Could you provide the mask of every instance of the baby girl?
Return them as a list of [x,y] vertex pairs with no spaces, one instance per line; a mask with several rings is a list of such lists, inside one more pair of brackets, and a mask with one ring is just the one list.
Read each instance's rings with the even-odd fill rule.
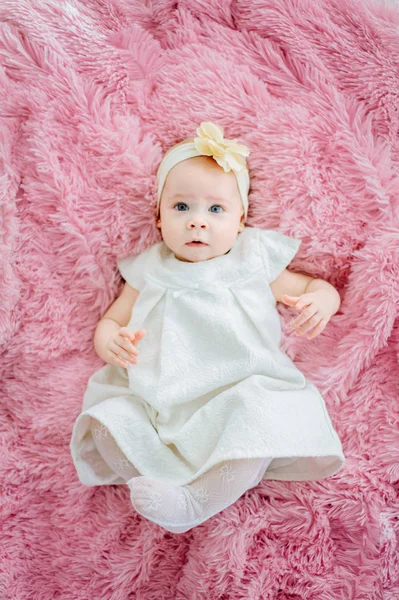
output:
[[70,448],[80,481],[85,485],[128,484],[132,505],[138,513],[171,532],[184,533],[225,509],[263,479],[290,480],[318,480],[337,472],[345,462],[341,443],[328,414],[322,395],[280,348],[281,328],[276,303],[281,302],[300,312],[289,325],[296,334],[312,339],[321,333],[340,306],[339,292],[327,282],[287,270],[302,242],[277,231],[245,226],[248,210],[249,174],[246,160],[250,150],[235,140],[225,139],[222,128],[205,121],[197,130],[197,136],[178,143],[165,154],[157,173],[158,192],[157,223],[163,239],[142,253],[121,259],[117,265],[126,283],[120,295],[99,321],[93,342],[97,353],[107,364],[90,377],[84,397],[83,409],[74,426]]

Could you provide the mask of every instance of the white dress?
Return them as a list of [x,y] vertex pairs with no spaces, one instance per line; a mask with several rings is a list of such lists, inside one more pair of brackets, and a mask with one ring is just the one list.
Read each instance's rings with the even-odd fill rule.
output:
[[127,327],[134,332],[144,327],[148,332],[138,344],[140,354],[137,363],[126,369],[108,364],[90,376],[84,397],[82,411],[75,422],[70,445],[72,456],[80,481],[87,486],[124,483],[124,478],[110,470],[97,450],[90,428],[91,416],[101,424],[99,435],[112,435],[123,456],[143,475],[179,485],[188,484],[214,465],[230,459],[273,457],[262,479],[289,480],[318,480],[337,472],[345,462],[340,440],[332,424],[322,395],[280,348],[281,328],[275,300],[269,285],[293,259],[301,242],[275,231],[247,227],[237,238],[234,246],[227,254],[205,261],[193,263],[178,260],[162,241],[138,255],[122,259],[117,263],[123,278],[140,292]]

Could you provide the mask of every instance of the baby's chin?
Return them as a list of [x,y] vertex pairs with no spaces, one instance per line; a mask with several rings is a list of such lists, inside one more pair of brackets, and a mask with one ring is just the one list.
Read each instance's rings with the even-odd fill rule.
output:
[[185,251],[181,252],[178,251],[174,252],[174,257],[183,262],[192,262],[190,263],[199,262],[204,262],[224,255],[230,253],[231,248],[220,253],[216,252],[201,252],[200,249],[194,249],[194,252],[190,253]]
[[174,253],[175,257],[176,258],[181,261],[184,262],[196,263],[197,262],[204,262],[210,260],[211,260],[216,257],[214,256],[204,257],[182,256],[182,255],[178,253]]

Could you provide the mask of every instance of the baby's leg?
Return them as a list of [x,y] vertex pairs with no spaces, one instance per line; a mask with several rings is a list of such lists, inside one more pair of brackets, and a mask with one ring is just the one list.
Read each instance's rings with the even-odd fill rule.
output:
[[106,427],[100,422],[93,418],[91,420],[91,430],[94,442],[99,452],[104,460],[111,469],[121,477],[127,481],[132,478],[140,475],[136,468],[131,464],[115,442],[115,440]]
[[137,477],[128,482],[131,492],[132,504],[139,513],[170,531],[176,533],[182,533],[203,522],[233,503],[248,489],[258,484],[272,458],[262,458],[260,459],[237,459],[218,464],[213,467],[193,482],[185,486],[175,486],[145,477]]

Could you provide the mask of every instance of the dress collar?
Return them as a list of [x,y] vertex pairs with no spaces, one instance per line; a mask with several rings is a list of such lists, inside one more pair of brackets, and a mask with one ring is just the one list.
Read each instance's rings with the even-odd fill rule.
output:
[[232,248],[225,254],[208,260],[196,262],[188,262],[179,260],[163,241],[158,244],[153,274],[155,279],[163,281],[169,287],[175,286],[196,289],[214,283],[224,286],[240,278],[258,266],[258,253],[253,245],[257,243],[256,229],[248,227],[239,234]]

